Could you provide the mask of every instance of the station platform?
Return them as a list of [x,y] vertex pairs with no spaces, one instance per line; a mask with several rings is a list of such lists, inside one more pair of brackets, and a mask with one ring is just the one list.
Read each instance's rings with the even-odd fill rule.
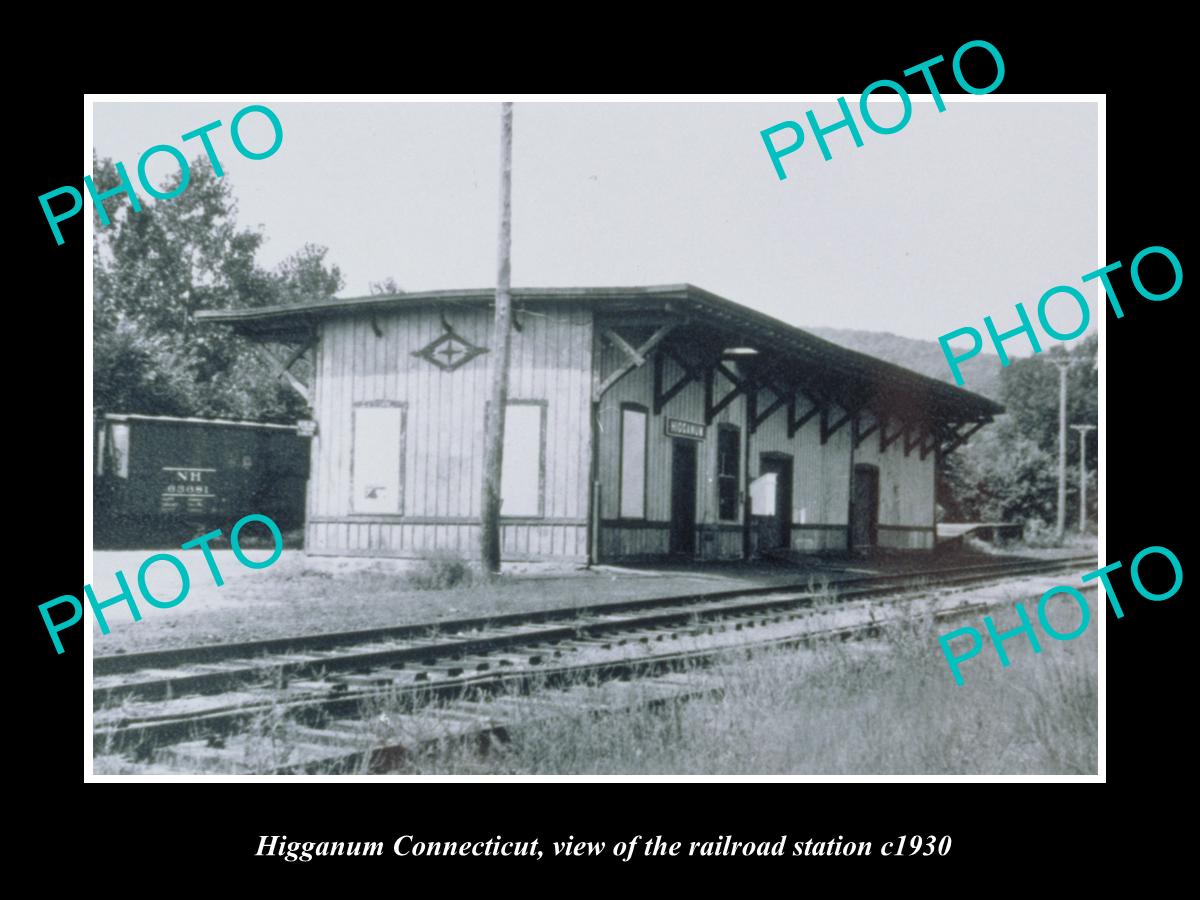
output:
[[[691,560],[617,563],[593,565],[589,571],[600,574],[698,578],[747,586],[764,586],[793,584],[810,576],[819,583],[824,579],[830,582],[872,575],[899,574],[990,563],[1047,558],[1045,554],[984,552],[951,544],[932,552],[876,550],[868,554],[805,554],[779,551],[751,560],[721,561],[697,561]],[[1059,550],[1057,555],[1069,555],[1068,551]]]

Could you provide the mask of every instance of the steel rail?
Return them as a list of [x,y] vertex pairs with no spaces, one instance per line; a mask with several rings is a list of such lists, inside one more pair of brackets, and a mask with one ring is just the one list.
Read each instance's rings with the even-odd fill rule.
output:
[[[352,716],[367,701],[384,696],[397,703],[416,708],[437,700],[453,699],[471,691],[494,692],[508,685],[537,682],[547,688],[562,684],[564,678],[585,676],[606,679],[633,676],[643,661],[664,660],[731,651],[728,647],[713,649],[644,657],[575,666],[562,666],[510,672],[493,671],[448,677],[441,681],[402,685],[371,685],[351,692],[345,683],[282,701],[276,698],[243,702],[187,713],[125,717],[96,731],[97,742],[106,739],[120,747],[149,747],[212,734],[227,734],[237,731],[267,710],[318,724],[330,716]],[[636,632],[746,616],[779,615],[812,603],[812,596],[768,599],[751,603],[712,607],[700,612],[685,610],[587,625],[592,634],[582,633],[580,627],[514,634],[506,645],[530,648],[581,637]],[[999,576],[1015,574],[1009,569],[1003,572],[960,574],[939,580],[932,588],[994,580]],[[874,585],[841,594],[838,599],[854,599],[906,591],[902,588]],[[1041,570],[1061,569],[1073,560],[1054,560],[1040,565]],[[804,642],[811,636],[807,633],[784,640]],[[1023,567],[1019,574],[1038,574]],[[452,646],[460,651],[462,641]],[[362,668],[361,657],[355,666]]]
[[[246,661],[246,665],[222,670],[172,674],[93,688],[93,706],[98,709],[125,699],[162,700],[189,694],[225,693],[247,683],[273,681],[281,688],[293,679],[337,672],[354,671],[413,663],[431,665],[444,660],[538,643],[553,643],[580,637],[598,637],[636,627],[662,627],[744,611],[750,613],[771,609],[801,607],[813,604],[815,595],[805,586],[803,594],[781,587],[642,600],[573,609],[565,608],[503,617],[514,631],[459,639],[447,634],[446,639],[370,651],[353,651],[354,643],[376,643],[382,640],[400,641],[395,628],[341,633],[335,648],[345,648],[347,652],[308,660],[271,662],[271,657]],[[854,599],[893,592],[915,577],[929,578],[933,585],[951,586],[997,575],[1033,574],[1062,567],[1079,560],[1065,559],[961,567],[914,575],[861,578],[836,582],[838,599]],[[410,638],[442,634],[434,623],[398,627]],[[540,622],[560,622],[569,613],[573,622],[531,632],[515,628]],[[495,632],[497,619],[459,620]],[[307,638],[279,639],[293,654],[302,652],[298,645]],[[764,599],[722,607],[721,600],[762,597]],[[610,618],[615,614],[628,611],[643,613],[629,618]],[[594,615],[610,616],[604,621],[588,621]],[[349,640],[349,635],[365,635],[356,641]]]

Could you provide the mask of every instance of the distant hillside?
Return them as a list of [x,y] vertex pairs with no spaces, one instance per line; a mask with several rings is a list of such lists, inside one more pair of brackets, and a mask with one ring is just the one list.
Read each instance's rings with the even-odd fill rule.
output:
[[[821,327],[811,327],[804,329],[825,339],[857,351],[863,352],[922,374],[953,384],[954,380],[946,360],[938,343],[899,336],[891,333]],[[996,356],[982,354],[963,364],[964,389],[1001,402],[1000,375],[1002,368]]]

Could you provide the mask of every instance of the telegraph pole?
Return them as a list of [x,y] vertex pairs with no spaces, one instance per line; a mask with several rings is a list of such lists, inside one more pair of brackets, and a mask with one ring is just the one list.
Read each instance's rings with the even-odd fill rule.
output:
[[500,176],[500,211],[497,282],[495,306],[492,362],[494,367],[490,402],[485,415],[485,437],[481,527],[481,566],[486,573],[494,574],[500,572],[500,525],[502,457],[511,341],[511,180],[512,158],[512,103],[504,102],[501,109]]
[[1080,442],[1079,467],[1079,490],[1080,496],[1079,529],[1081,534],[1086,533],[1087,484],[1086,471],[1086,436],[1087,432],[1097,427],[1092,425],[1072,425],[1071,428],[1079,433]]
[[1059,433],[1058,488],[1057,503],[1056,538],[1059,542],[1063,541],[1065,530],[1066,471],[1067,423],[1067,375],[1070,361],[1066,359],[1052,361],[1059,370],[1060,379]]

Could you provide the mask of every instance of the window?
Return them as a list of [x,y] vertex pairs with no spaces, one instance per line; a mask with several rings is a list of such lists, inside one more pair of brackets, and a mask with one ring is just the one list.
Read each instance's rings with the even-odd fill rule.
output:
[[717,464],[718,486],[718,515],[721,520],[738,520],[738,498],[740,447],[740,430],[734,427],[721,425],[718,431]]
[[544,436],[546,403],[538,401],[515,401],[506,405],[501,480],[501,515],[508,517],[541,517],[543,513]]
[[353,410],[352,458],[351,463],[352,501],[351,508],[353,513],[401,514],[402,507],[405,407],[401,404],[382,405],[356,405]]
[[638,407],[622,405],[619,507],[619,517],[625,519],[645,519],[646,512],[647,410]]

